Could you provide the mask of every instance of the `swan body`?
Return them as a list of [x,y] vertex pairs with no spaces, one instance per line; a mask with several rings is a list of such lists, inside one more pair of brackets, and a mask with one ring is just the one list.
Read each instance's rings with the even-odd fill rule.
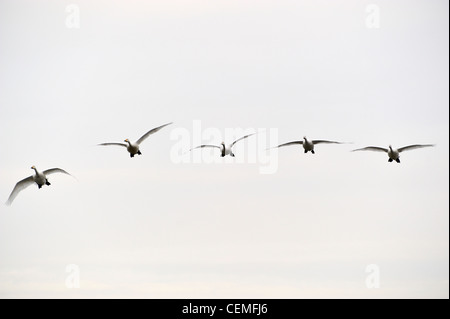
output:
[[392,162],[395,161],[400,164],[400,153],[404,151],[410,150],[427,147],[431,147],[435,145],[433,144],[415,144],[413,145],[405,146],[398,149],[394,148],[390,145],[386,148],[371,146],[363,148],[352,150],[355,151],[372,151],[383,152],[387,153],[388,157],[388,162]]
[[142,154],[139,149],[139,144],[130,142],[128,139],[126,139],[123,141],[127,143],[126,148],[127,146],[127,151],[129,152],[131,157],[135,157],[133,156],[137,154],[140,155]]
[[232,150],[233,146],[238,142],[255,134],[257,133],[253,133],[244,136],[238,139],[231,143],[232,144],[226,145],[225,142],[223,142],[219,145],[202,145],[195,147],[190,150],[191,152],[193,149],[209,147],[210,148],[215,148],[219,149],[221,153],[221,157],[225,157],[227,155],[231,155],[229,156],[235,157],[235,155]]
[[167,126],[173,123],[171,122],[152,129],[139,138],[136,142],[132,142],[128,139],[123,140],[126,143],[102,143],[97,145],[104,146],[112,146],[110,145],[125,147],[129,153],[131,158],[133,158],[136,154],[138,155],[142,155],[142,154],[139,147],[142,142],[149,136],[157,132],[166,126]]
[[35,166],[30,167],[35,171],[35,174],[24,179],[20,181],[16,184],[7,201],[5,205],[11,205],[14,200],[19,193],[21,191],[29,186],[34,183],[36,183],[39,189],[44,185],[50,186],[51,185],[47,178],[47,175],[58,173],[62,173],[68,175],[72,175],[60,168],[56,168],[48,169],[42,172],[38,171]]
[[304,152],[305,153],[312,152],[310,153],[315,154],[314,147],[317,144],[342,144],[341,142],[322,140],[308,140],[305,135],[302,140],[294,141],[278,145],[276,148],[292,145],[297,145],[299,144],[303,146]]

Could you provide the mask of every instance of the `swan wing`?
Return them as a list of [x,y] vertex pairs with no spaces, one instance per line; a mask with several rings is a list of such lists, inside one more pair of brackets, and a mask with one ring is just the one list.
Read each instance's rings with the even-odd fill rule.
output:
[[208,147],[213,148],[218,148],[219,150],[223,149],[219,146],[215,145],[201,145],[190,149],[190,151],[194,150],[195,149]]
[[173,123],[172,122],[165,124],[155,128],[151,130],[146,133],[140,138],[137,140],[136,144],[138,144],[138,145],[144,141],[148,136],[157,132],[166,126],[167,126]]
[[341,142],[331,141],[325,140],[312,140],[312,143],[315,144],[344,144]]
[[29,186],[34,183],[33,176],[30,176],[18,182],[15,186],[8,199],[6,203],[6,205],[10,206],[16,197],[21,191]]
[[352,150],[352,152],[355,151],[373,151],[384,152],[388,153],[388,149],[379,147],[370,146],[368,147]]
[[230,147],[233,147],[237,142],[242,140],[246,138],[255,134],[257,133],[252,133],[247,135],[246,135],[236,140],[232,143],[231,143]]
[[113,145],[114,146],[118,146],[127,147],[127,145],[123,143],[100,143],[102,144],[98,144],[98,146],[109,146]]
[[435,145],[433,144],[424,144],[426,145],[414,144],[416,145],[411,145],[399,148],[398,149],[399,152],[410,150],[421,148],[427,147],[431,147]]
[[56,173],[61,173],[72,176],[71,174],[70,174],[64,170],[59,168],[50,168],[52,169],[48,169],[44,171],[43,170],[44,175],[48,175]]
[[298,144],[303,145],[303,141],[293,141],[291,142],[286,143],[282,144],[281,144],[275,147],[276,148],[283,147],[287,146],[294,145]]

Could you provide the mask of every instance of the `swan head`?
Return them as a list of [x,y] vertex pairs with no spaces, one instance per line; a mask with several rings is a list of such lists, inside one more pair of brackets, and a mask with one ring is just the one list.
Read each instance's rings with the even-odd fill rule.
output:
[[307,139],[306,136],[303,136],[303,138],[306,142]]
[[125,139],[124,142],[129,143],[129,139]]
[[392,146],[390,145],[388,146],[391,151],[392,151]]
[[35,170],[36,168],[34,165],[30,168],[33,169]]
[[225,145],[225,142],[223,141],[222,140],[221,145]]

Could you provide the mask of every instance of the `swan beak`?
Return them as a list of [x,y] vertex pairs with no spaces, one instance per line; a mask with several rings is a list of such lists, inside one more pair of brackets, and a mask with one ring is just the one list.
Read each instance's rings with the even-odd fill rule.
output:
[[31,168],[31,169],[35,169],[35,168],[34,164]]
[[128,142],[130,140],[126,139],[125,138],[124,142]]

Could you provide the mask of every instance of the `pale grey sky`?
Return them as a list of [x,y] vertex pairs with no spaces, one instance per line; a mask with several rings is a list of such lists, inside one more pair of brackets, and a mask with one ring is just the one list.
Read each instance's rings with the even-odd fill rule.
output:
[[[0,138],[2,142],[0,194],[5,202],[17,181],[32,174],[32,164],[41,170],[58,166],[74,174],[78,180],[62,175],[50,175],[51,186],[38,190],[35,184],[19,194],[11,207],[0,207],[0,298],[93,298],[97,297],[178,298],[449,298],[449,98],[448,1],[255,1],[180,1],[60,1],[0,0]],[[235,164],[229,159],[205,163],[178,163],[171,154],[177,144],[176,132],[195,132],[200,120],[204,142],[230,142],[240,136],[207,137],[209,131],[226,132],[240,128],[267,132],[240,145]],[[261,160],[242,164],[245,150],[263,139],[283,143],[304,137],[354,142],[342,145],[317,145],[315,156],[293,146],[275,152],[277,169],[274,174],[261,174]],[[402,164],[388,163],[386,154],[367,152],[351,153],[352,149],[371,145],[399,147],[418,143],[436,143],[436,147],[402,153]],[[99,143],[137,139],[148,130],[171,121],[175,123],[152,135],[142,145],[142,155],[131,159],[123,149],[94,146]],[[379,267],[379,288],[367,288],[368,265]],[[80,288],[68,288],[65,283],[75,275],[65,269],[69,264],[78,266]],[[374,10],[379,9],[379,26],[369,29]],[[73,27],[74,9],[79,11],[79,29]],[[202,153],[202,159],[214,159],[213,153]]]

